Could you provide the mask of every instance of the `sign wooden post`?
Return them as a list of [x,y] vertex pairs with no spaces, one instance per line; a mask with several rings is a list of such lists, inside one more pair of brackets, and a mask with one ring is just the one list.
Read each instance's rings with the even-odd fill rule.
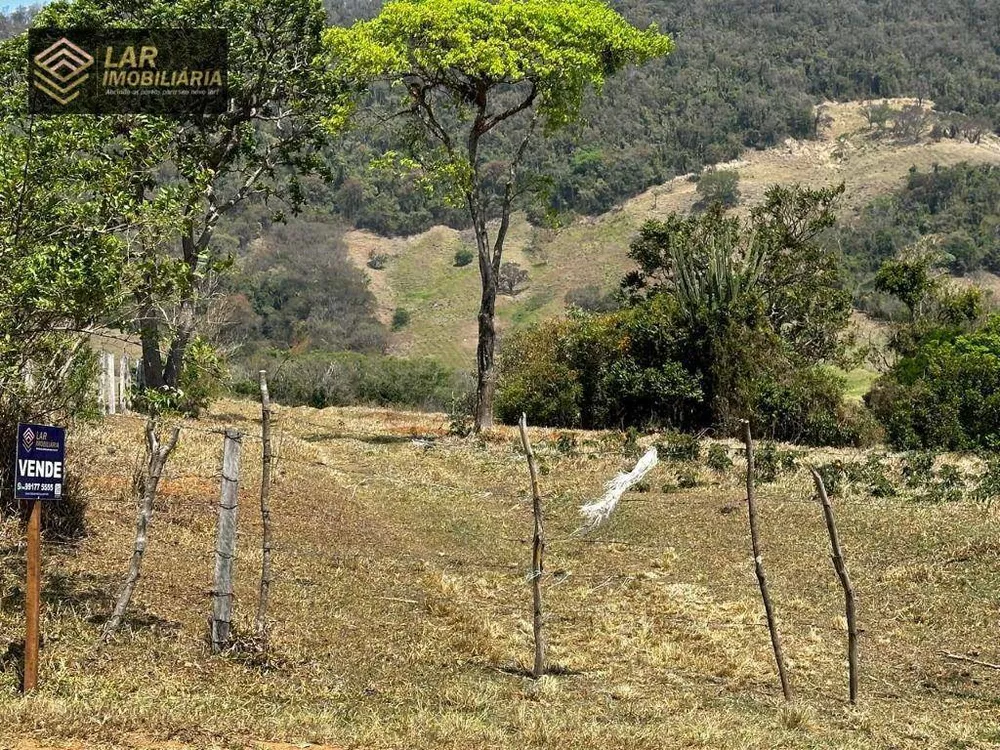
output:
[[65,435],[64,428],[44,425],[18,424],[15,469],[15,499],[28,501],[27,550],[25,598],[26,625],[24,650],[23,693],[33,692],[37,688],[40,638],[41,564],[41,529],[42,501],[61,499],[64,480]]
[[40,500],[29,500],[29,516],[27,530],[27,564],[25,597],[26,621],[24,656],[23,693],[33,692],[37,686],[40,637],[40,627],[41,565],[40,536],[42,505]]

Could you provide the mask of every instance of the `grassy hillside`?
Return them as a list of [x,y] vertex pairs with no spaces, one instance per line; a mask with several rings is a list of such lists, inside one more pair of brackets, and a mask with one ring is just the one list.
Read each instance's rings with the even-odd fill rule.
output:
[[[788,141],[775,149],[747,152],[743,159],[719,166],[738,170],[744,204],[759,200],[770,184],[796,182],[815,187],[847,183],[842,216],[848,222],[875,197],[900,187],[911,166],[925,171],[935,164],[946,166],[964,161],[1000,163],[1000,140],[987,135],[979,144],[950,140],[909,143],[874,138],[862,117],[859,104],[826,104],[822,109],[834,119],[819,141]],[[410,324],[391,338],[391,351],[402,354],[433,356],[451,365],[471,369],[474,364],[478,278],[476,265],[454,268],[453,259],[456,249],[475,246],[470,235],[442,226],[408,238],[387,239],[359,230],[346,234],[349,256],[362,268],[372,252],[390,255],[388,267],[380,272],[366,268],[384,321],[390,320],[394,309],[401,306],[413,313]],[[562,312],[566,292],[591,284],[614,289],[627,266],[626,251],[631,238],[645,220],[688,210],[697,199],[695,183],[682,176],[639,195],[613,211],[595,218],[583,218],[560,230],[534,229],[521,215],[516,219],[507,245],[506,260],[519,263],[531,273],[530,286],[513,299],[501,298],[498,311],[502,327],[508,328]]]
[[[553,674],[536,683],[521,674],[531,655],[527,472],[512,429],[491,430],[482,441],[444,438],[445,416],[358,409],[279,409],[277,479],[272,495],[276,541],[272,655],[266,662],[249,647],[228,657],[208,657],[205,642],[222,437],[205,430],[233,424],[245,432],[235,608],[241,633],[248,629],[256,596],[260,532],[255,506],[260,466],[254,405],[226,401],[184,434],[162,484],[140,586],[123,634],[99,654],[91,650],[130,554],[135,509],[129,489],[143,434],[140,419],[121,417],[71,431],[69,457],[84,479],[90,532],[80,545],[46,547],[41,691],[30,699],[17,698],[16,649],[12,644],[0,670],[0,744],[30,741],[70,747],[248,747],[252,741],[312,742],[359,748],[773,748],[995,748],[1000,685],[988,669],[943,658],[944,651],[995,662],[996,593],[1000,584],[1000,515],[982,503],[919,501],[921,490],[873,500],[863,479],[835,499],[843,544],[859,598],[862,670],[860,706],[847,707],[843,606],[804,461],[864,462],[866,454],[826,451],[797,456],[797,468],[759,487],[765,555],[797,701],[783,708],[750,560],[739,449],[719,442],[736,466],[720,474],[704,464],[667,460],[649,476],[648,491],[629,493],[607,526],[581,538],[577,506],[598,496],[606,479],[633,461],[619,434],[531,432],[541,462],[549,544],[543,585]],[[20,629],[23,552],[16,522],[4,522],[1,625],[14,641]],[[664,493],[689,474],[700,486]],[[949,458],[947,462],[969,472],[969,461]]]

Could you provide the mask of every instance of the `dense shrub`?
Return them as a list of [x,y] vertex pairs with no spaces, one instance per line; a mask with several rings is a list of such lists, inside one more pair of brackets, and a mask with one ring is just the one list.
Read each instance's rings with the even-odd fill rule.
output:
[[994,316],[988,323],[972,333],[959,333],[942,328],[924,337],[912,355],[901,358],[889,373],[878,380],[866,397],[867,402],[883,425],[890,443],[900,449],[936,448],[949,450],[1000,449],[1000,316]]
[[701,442],[695,435],[682,433],[665,434],[656,444],[660,459],[671,459],[683,461],[697,461],[701,454]]
[[725,446],[717,443],[710,445],[705,463],[713,470],[720,473],[725,472],[733,466],[733,462],[729,455]]
[[560,361],[559,344],[569,324],[564,322],[548,322],[531,330],[516,333],[504,340],[501,349],[501,377],[495,400],[496,417],[503,423],[515,424],[523,412],[530,424],[563,427],[575,427],[580,425],[582,388],[576,373],[566,362]]
[[611,312],[618,309],[619,304],[615,293],[602,291],[598,285],[588,285],[583,287],[572,289],[564,297],[567,306],[572,306],[588,312]]
[[411,319],[411,315],[410,311],[404,308],[396,308],[393,314],[391,325],[392,331],[398,331],[408,325]]
[[473,252],[466,248],[456,250],[454,257],[454,266],[459,267],[463,267],[471,264],[475,257]]
[[735,170],[726,170],[708,169],[699,179],[696,190],[700,198],[698,204],[702,207],[707,207],[713,204],[719,204],[725,207],[735,206],[739,201],[740,194],[738,186],[739,180],[739,173]]
[[828,368],[817,366],[791,373],[784,382],[766,381],[761,384],[755,400],[755,414],[754,427],[757,434],[775,440],[813,445],[860,446],[872,444],[882,436],[879,428],[870,413],[859,405],[844,401],[846,380]]
[[311,352],[285,359],[276,355],[256,358],[246,363],[236,386],[237,392],[252,396],[258,395],[256,372],[261,369],[268,369],[271,395],[278,402],[289,405],[306,405],[318,408],[359,404],[416,408],[445,411],[471,388],[471,382],[466,375],[450,369],[431,359],[410,359],[345,352],[331,353]]

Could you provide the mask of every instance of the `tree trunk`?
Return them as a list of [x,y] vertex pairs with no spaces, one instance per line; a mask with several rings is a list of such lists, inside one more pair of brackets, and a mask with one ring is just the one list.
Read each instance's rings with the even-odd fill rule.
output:
[[182,300],[176,328],[163,373],[163,381],[165,385],[175,388],[179,387],[179,382],[183,366],[184,357],[194,332],[195,322],[194,303],[188,300]]
[[157,488],[166,462],[178,441],[180,429],[174,426],[169,442],[165,446],[160,445],[156,436],[156,423],[150,419],[146,427],[146,435],[148,455],[147,469],[144,479],[140,510],[137,518],[134,545],[128,571],[112,614],[102,632],[100,643],[107,642],[118,629],[129,604],[140,577],[141,565],[148,542],[148,531],[152,517]]
[[142,387],[156,389],[163,387],[163,366],[160,348],[158,323],[154,316],[151,306],[147,305],[142,311],[139,334],[142,350],[142,370],[143,380]]
[[493,427],[493,403],[496,384],[495,355],[496,332],[495,327],[495,313],[497,290],[495,278],[492,273],[483,277],[482,284],[482,294],[478,320],[477,373],[477,392],[475,422],[476,430]]

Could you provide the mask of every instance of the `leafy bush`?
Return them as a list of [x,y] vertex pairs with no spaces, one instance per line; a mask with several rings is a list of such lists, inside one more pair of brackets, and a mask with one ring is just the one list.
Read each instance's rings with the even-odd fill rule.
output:
[[383,270],[387,267],[389,259],[389,255],[385,253],[375,253],[374,251],[370,253],[367,263],[368,267],[374,270]]
[[913,354],[901,358],[890,372],[878,380],[865,398],[875,415],[883,425],[890,444],[901,449],[939,448],[947,450],[1000,449],[1000,315],[996,315],[978,331],[966,334],[943,328],[931,332],[918,342]]
[[392,331],[398,331],[408,325],[411,319],[411,315],[410,311],[404,308],[396,308],[393,314],[391,325]]
[[754,456],[755,470],[755,477],[759,482],[768,483],[776,481],[782,473],[793,470],[796,465],[796,458],[794,453],[788,450],[781,449],[774,443],[770,441],[764,441],[759,444]]
[[878,455],[871,455],[863,462],[853,462],[844,466],[844,474],[850,482],[859,486],[869,496],[879,498],[895,497],[898,493],[895,486],[891,480],[881,459]]
[[596,285],[588,285],[583,287],[572,289],[565,296],[565,301],[568,306],[573,306],[588,312],[612,312],[618,309],[619,305],[615,292],[606,292]]
[[913,488],[929,483],[933,477],[933,468],[935,460],[935,453],[928,451],[921,451],[908,454],[903,463],[902,473],[907,486]]
[[241,377],[236,384],[237,393],[255,397],[258,393],[256,374],[259,369],[268,369],[271,395],[278,402],[289,405],[306,405],[318,408],[359,404],[415,408],[444,411],[450,408],[457,397],[464,397],[472,387],[468,375],[450,369],[431,359],[406,359],[387,356],[340,352],[336,353],[311,352],[282,360],[277,354],[266,357],[259,357],[246,364]]
[[859,405],[845,402],[846,379],[821,365],[791,373],[787,378],[780,381],[768,380],[760,383],[755,397],[755,432],[770,439],[811,445],[862,446],[873,444],[881,438],[881,431],[873,416]]
[[693,468],[685,468],[678,471],[678,479],[677,486],[683,489],[689,489],[699,486],[699,479],[696,472]]
[[712,444],[709,448],[707,456],[706,463],[713,470],[720,473],[725,472],[733,466],[733,462],[728,453],[727,449],[722,444]]
[[987,459],[985,470],[980,476],[973,491],[973,499],[978,503],[988,508],[1000,497],[1000,457],[993,456]]
[[470,250],[466,248],[463,248],[456,251],[454,257],[454,266],[459,267],[464,267],[472,263],[476,255]]
[[705,171],[698,181],[696,191],[700,197],[698,206],[705,207],[716,204],[726,207],[735,206],[739,201],[740,194],[738,186],[739,180],[739,173],[735,170],[721,170],[712,168]]
[[496,417],[502,422],[515,425],[523,411],[530,424],[563,427],[575,427],[580,425],[581,415],[579,402],[582,391],[574,370],[559,360],[558,344],[565,325],[560,323],[549,323],[528,331],[516,333],[503,341],[501,350],[500,379],[495,402]]
[[684,461],[697,461],[701,453],[701,442],[696,436],[684,433],[665,434],[656,444],[660,459],[672,459]]
[[839,460],[834,462],[826,463],[815,468],[820,477],[827,492],[828,496],[832,497],[840,494],[843,488],[843,481],[845,477],[845,469],[843,465]]

